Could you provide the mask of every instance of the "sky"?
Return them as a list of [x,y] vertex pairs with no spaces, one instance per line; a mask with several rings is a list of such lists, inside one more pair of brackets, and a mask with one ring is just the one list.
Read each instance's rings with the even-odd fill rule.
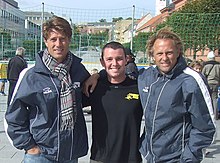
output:
[[152,11],[155,11],[155,0],[106,0],[108,1],[104,0],[43,0],[14,0],[18,2],[18,4],[19,8],[23,9],[24,8],[31,7],[39,5],[41,5],[43,1],[45,3],[43,4],[49,5],[63,7],[70,8],[89,9],[117,9],[131,7],[134,5],[137,7],[142,8],[148,9]]

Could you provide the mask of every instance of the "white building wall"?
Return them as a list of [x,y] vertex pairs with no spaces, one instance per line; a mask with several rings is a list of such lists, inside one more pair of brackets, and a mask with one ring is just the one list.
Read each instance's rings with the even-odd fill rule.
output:
[[156,8],[155,11],[157,12],[154,14],[159,15],[160,14],[160,10],[164,8],[169,4],[170,0],[156,0],[156,6],[155,4]]

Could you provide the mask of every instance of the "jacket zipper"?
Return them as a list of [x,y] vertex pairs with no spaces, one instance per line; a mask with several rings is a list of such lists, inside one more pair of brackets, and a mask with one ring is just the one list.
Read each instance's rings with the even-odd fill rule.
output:
[[153,142],[152,144],[153,140],[153,137],[155,125],[155,120],[158,108],[158,104],[162,93],[166,85],[170,80],[170,79],[166,82],[165,82],[159,94],[156,104],[156,108],[154,114],[152,126],[152,129],[150,139],[150,146],[153,157],[153,162],[155,162],[155,155],[153,151]]
[[[58,136],[58,140],[57,145],[58,143],[58,149],[56,159],[57,162],[59,160],[60,146],[60,135],[59,128],[60,120],[59,113],[60,115],[60,111],[61,110],[57,109],[58,119],[57,126]],[[51,76],[50,74],[50,78],[57,92],[58,96],[59,99],[59,97],[60,95],[57,87],[52,77]],[[59,106],[59,100],[58,98],[57,101],[57,106]]]
[[[145,114],[149,100],[152,86],[153,85],[159,80],[159,76],[156,81],[150,85],[149,92],[147,99],[147,101],[144,108],[143,114],[145,117]],[[148,150],[146,155],[144,156],[145,160],[149,154],[149,150]],[[144,123],[144,128],[146,128],[146,123]]]

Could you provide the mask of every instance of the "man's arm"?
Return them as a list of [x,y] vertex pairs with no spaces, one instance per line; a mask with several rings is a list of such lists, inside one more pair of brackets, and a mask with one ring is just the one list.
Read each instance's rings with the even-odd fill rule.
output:
[[23,83],[23,80],[19,80],[16,86],[16,88],[13,94],[13,98],[8,108],[7,109],[5,116],[5,129],[8,137],[13,146],[14,146],[19,149],[23,149],[27,151],[28,150],[34,147],[36,147],[36,144],[30,132],[29,110],[30,109],[26,103],[24,103],[29,96],[27,86],[29,86],[25,83]]
[[191,105],[189,105],[188,111],[190,115],[192,126],[190,133],[188,142],[185,146],[181,159],[181,163],[191,162],[195,163],[200,162],[203,158],[204,155],[202,150],[208,147],[212,144],[214,140],[215,130],[216,127],[214,121],[214,117],[212,104],[208,89],[203,81],[197,87],[192,94],[189,94],[187,98],[191,100],[187,102]]
[[83,92],[88,98],[89,96],[89,94],[92,93],[95,88],[97,84],[98,80],[103,80],[101,79],[107,78],[107,73],[105,69],[102,69],[100,72],[92,75],[85,81],[87,82],[84,82],[83,88]]
[[84,82],[83,87],[83,92],[88,98],[89,96],[89,94],[92,93],[96,86],[99,78],[100,77],[98,73],[92,75]]

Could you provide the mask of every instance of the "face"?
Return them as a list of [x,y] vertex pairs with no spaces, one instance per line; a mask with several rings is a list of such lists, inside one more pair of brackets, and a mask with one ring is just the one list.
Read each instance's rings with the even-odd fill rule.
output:
[[201,72],[202,71],[202,67],[198,65],[197,65],[193,67],[194,70],[198,72]]
[[100,60],[102,65],[105,69],[108,75],[108,80],[112,83],[119,83],[123,81],[124,81],[125,77],[125,66],[127,62],[126,59],[123,49],[117,49],[115,50],[111,48],[105,48],[103,55],[103,59]]
[[69,50],[70,39],[62,33],[58,31],[54,30],[53,29],[51,33],[50,31],[50,34],[47,40],[45,38],[44,41],[48,49],[49,54],[55,58],[59,63],[63,62],[66,58],[67,54]]
[[176,65],[178,57],[179,57],[179,53],[177,47],[175,47],[174,42],[173,40],[169,39],[157,39],[154,44],[153,49],[153,56],[155,63],[159,69],[161,73],[165,74],[167,73]]

